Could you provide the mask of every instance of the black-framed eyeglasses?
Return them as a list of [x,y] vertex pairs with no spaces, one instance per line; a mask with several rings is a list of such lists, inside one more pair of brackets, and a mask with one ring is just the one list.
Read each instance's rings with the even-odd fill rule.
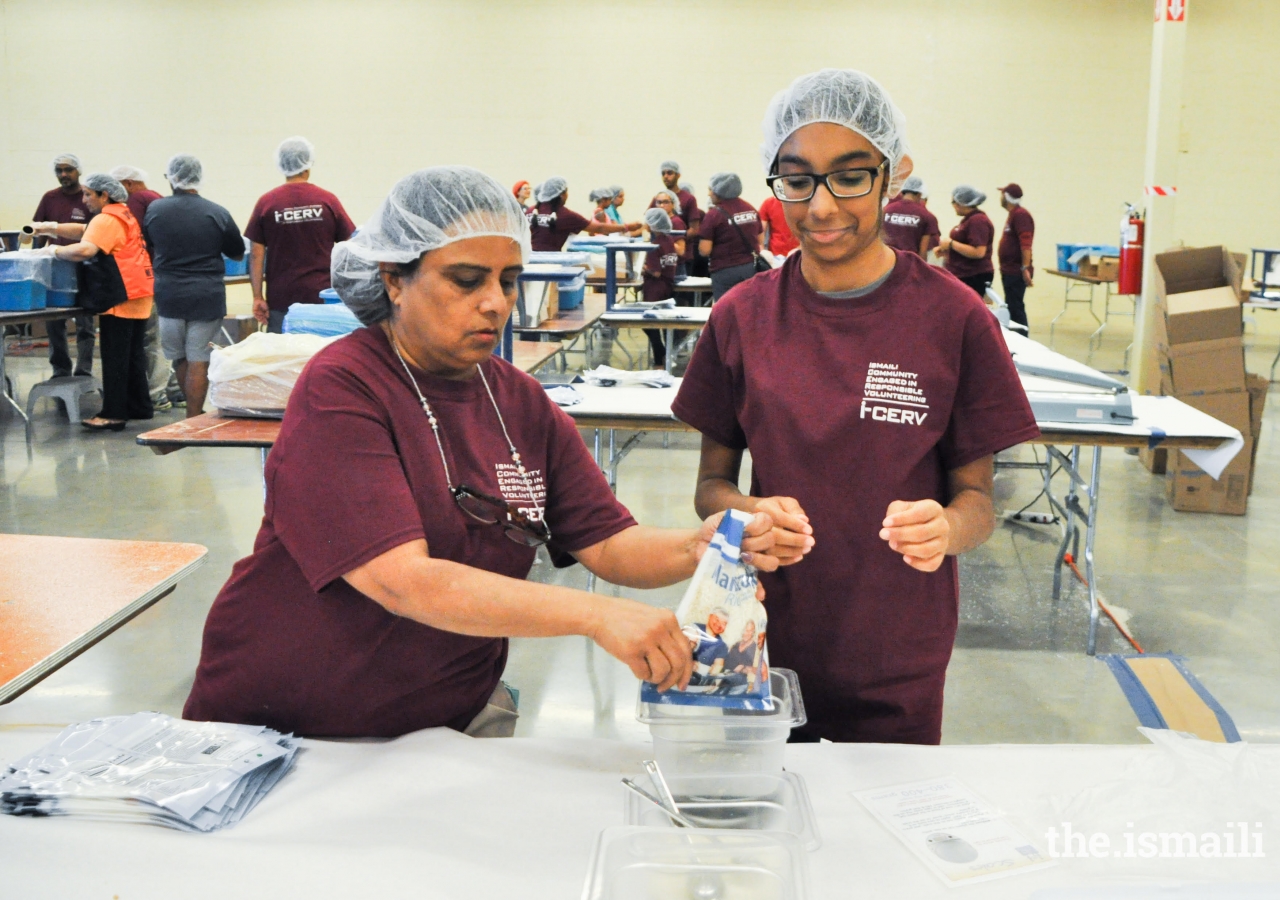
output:
[[502,526],[506,538],[526,546],[539,546],[549,542],[551,534],[544,522],[530,518],[514,504],[472,488],[464,484],[451,489],[451,493],[459,508],[471,518],[483,524]]
[[767,177],[766,181],[777,198],[783,202],[806,202],[812,199],[819,184],[824,184],[833,197],[840,199],[851,199],[865,196],[871,193],[877,176],[886,170],[889,162],[887,159],[877,166],[851,168],[823,174],[812,173],[794,174],[777,174]]

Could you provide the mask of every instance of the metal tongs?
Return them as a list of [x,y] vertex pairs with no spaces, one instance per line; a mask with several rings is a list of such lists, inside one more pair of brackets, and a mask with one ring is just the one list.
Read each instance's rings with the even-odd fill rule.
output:
[[680,812],[667,783],[656,761],[646,759],[642,764],[656,791],[656,796],[643,788],[630,778],[622,778],[622,784],[663,811],[678,827],[691,828],[697,827]]

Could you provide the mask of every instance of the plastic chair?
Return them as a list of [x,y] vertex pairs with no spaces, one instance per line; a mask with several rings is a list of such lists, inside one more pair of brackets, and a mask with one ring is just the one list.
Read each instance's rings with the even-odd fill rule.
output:
[[65,403],[69,419],[73,423],[81,422],[80,407],[80,398],[86,394],[101,391],[101,386],[97,379],[91,376],[67,376],[51,378],[32,387],[28,397],[27,406],[26,437],[29,443],[33,437],[31,416],[35,403],[42,398],[60,399]]

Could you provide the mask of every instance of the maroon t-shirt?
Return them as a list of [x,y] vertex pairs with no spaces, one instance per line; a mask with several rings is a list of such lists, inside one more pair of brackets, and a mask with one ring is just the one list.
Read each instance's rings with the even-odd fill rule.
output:
[[1021,273],[1023,248],[1031,248],[1034,236],[1034,220],[1030,213],[1022,207],[1013,207],[1009,212],[998,247],[998,257],[1001,273],[1015,275]]
[[940,733],[943,682],[958,625],[957,560],[950,556],[935,574],[914,570],[877,535],[892,500],[949,500],[947,472],[1038,435],[1035,420],[995,319],[967,287],[912,254],[898,252],[894,270],[880,287],[859,299],[832,299],[815,293],[802,278],[798,253],[778,268],[732,288],[714,307],[672,408],[676,416],[719,444],[752,453],[751,495],[796,497],[812,523],[816,545],[801,563],[761,576],[768,595],[770,661],[798,671],[809,718],[808,733],[837,740],[938,743]]
[[126,204],[133,214],[135,219],[140,223],[144,222],[147,208],[156,200],[161,199],[161,195],[157,192],[149,189],[141,189],[129,194]]
[[885,243],[896,249],[920,255],[919,251],[921,240],[928,235],[931,239],[929,246],[936,246],[940,231],[937,220],[922,203],[908,200],[899,196],[886,205],[883,212],[883,238]]
[[976,210],[963,218],[959,224],[952,229],[949,236],[952,240],[971,246],[982,246],[986,247],[984,256],[979,259],[972,259],[955,252],[948,252],[945,257],[945,268],[960,279],[994,272],[992,261],[995,230],[992,221],[980,210]]
[[330,287],[330,262],[334,244],[348,239],[356,229],[339,200],[334,194],[308,182],[294,182],[281,185],[264,194],[256,204],[244,233],[251,241],[267,246],[265,275],[267,303],[270,309],[285,312],[293,303],[320,303],[319,292]]
[[[691,192],[681,189],[676,192],[681,206],[681,216],[673,217],[673,228],[677,230],[687,230],[697,225],[702,221],[704,214],[698,206],[697,200]],[[686,263],[694,258],[697,240],[696,236],[692,238],[686,235],[685,253],[679,258]],[[686,224],[678,225],[674,224],[679,217]],[[654,208],[657,204],[651,200],[648,208]]]
[[[461,730],[481,711],[503,672],[508,641],[449,633],[393,614],[343,581],[343,575],[397,546],[425,537],[431,555],[522,580],[532,565],[535,550],[509,540],[498,525],[483,525],[467,517],[448,494],[440,454],[414,390],[381,328],[363,328],[319,352],[303,372],[294,389],[265,472],[268,489],[264,517],[251,555],[237,563],[208,615],[196,679],[184,711],[185,718],[268,725],[283,731],[322,736],[392,736],[442,724]],[[528,470],[553,537],[552,551],[558,556],[598,543],[635,523],[616,499],[569,417],[548,399],[544,389],[531,377],[495,357],[481,364],[507,428]],[[453,481],[534,509],[522,478],[517,474],[498,419],[478,376],[463,383],[414,372],[436,415]]]
[[[38,222],[79,223],[87,225],[90,217],[88,209],[84,204],[81,190],[77,188],[73,193],[67,193],[59,187],[48,191],[43,195],[31,221]],[[80,238],[55,238],[50,243],[62,245],[71,245],[79,242]]]
[[759,238],[763,230],[756,209],[739,197],[729,200],[722,200],[719,205],[711,207],[703,216],[698,241],[709,240],[713,242],[712,250],[709,260],[709,269],[713,272],[736,266],[752,264],[753,254],[759,252]]
[[669,234],[652,233],[651,242],[658,246],[647,253],[643,271],[643,299],[648,302],[655,302],[673,297],[677,268],[680,258],[676,250],[677,239]]
[[531,232],[531,247],[533,251],[554,252],[562,250],[569,237],[586,230],[591,223],[588,219],[566,207],[558,201],[539,203],[528,215]]

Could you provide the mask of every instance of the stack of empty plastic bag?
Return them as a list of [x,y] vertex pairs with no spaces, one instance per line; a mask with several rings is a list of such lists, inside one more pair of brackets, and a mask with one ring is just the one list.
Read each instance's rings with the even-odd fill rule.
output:
[[184,831],[208,832],[236,824],[259,802],[292,767],[297,751],[297,739],[261,726],[188,722],[157,713],[143,712],[128,716],[107,717],[69,726],[57,738],[34,753],[9,765],[0,775],[0,813],[22,816],[77,816],[86,819],[160,825]]
[[620,386],[644,386],[658,388],[666,388],[675,386],[675,377],[663,370],[646,370],[634,371],[618,369],[602,365],[594,369],[583,371],[582,376],[588,384],[607,387]]
[[283,324],[283,332],[287,334],[310,334],[328,337],[345,335],[361,327],[361,323],[344,303],[298,303],[290,306],[285,316]]
[[282,418],[293,388],[305,365],[317,352],[335,339],[309,334],[271,334],[258,332],[249,335],[244,341],[213,350],[208,373],[210,403],[224,415],[264,418]]

